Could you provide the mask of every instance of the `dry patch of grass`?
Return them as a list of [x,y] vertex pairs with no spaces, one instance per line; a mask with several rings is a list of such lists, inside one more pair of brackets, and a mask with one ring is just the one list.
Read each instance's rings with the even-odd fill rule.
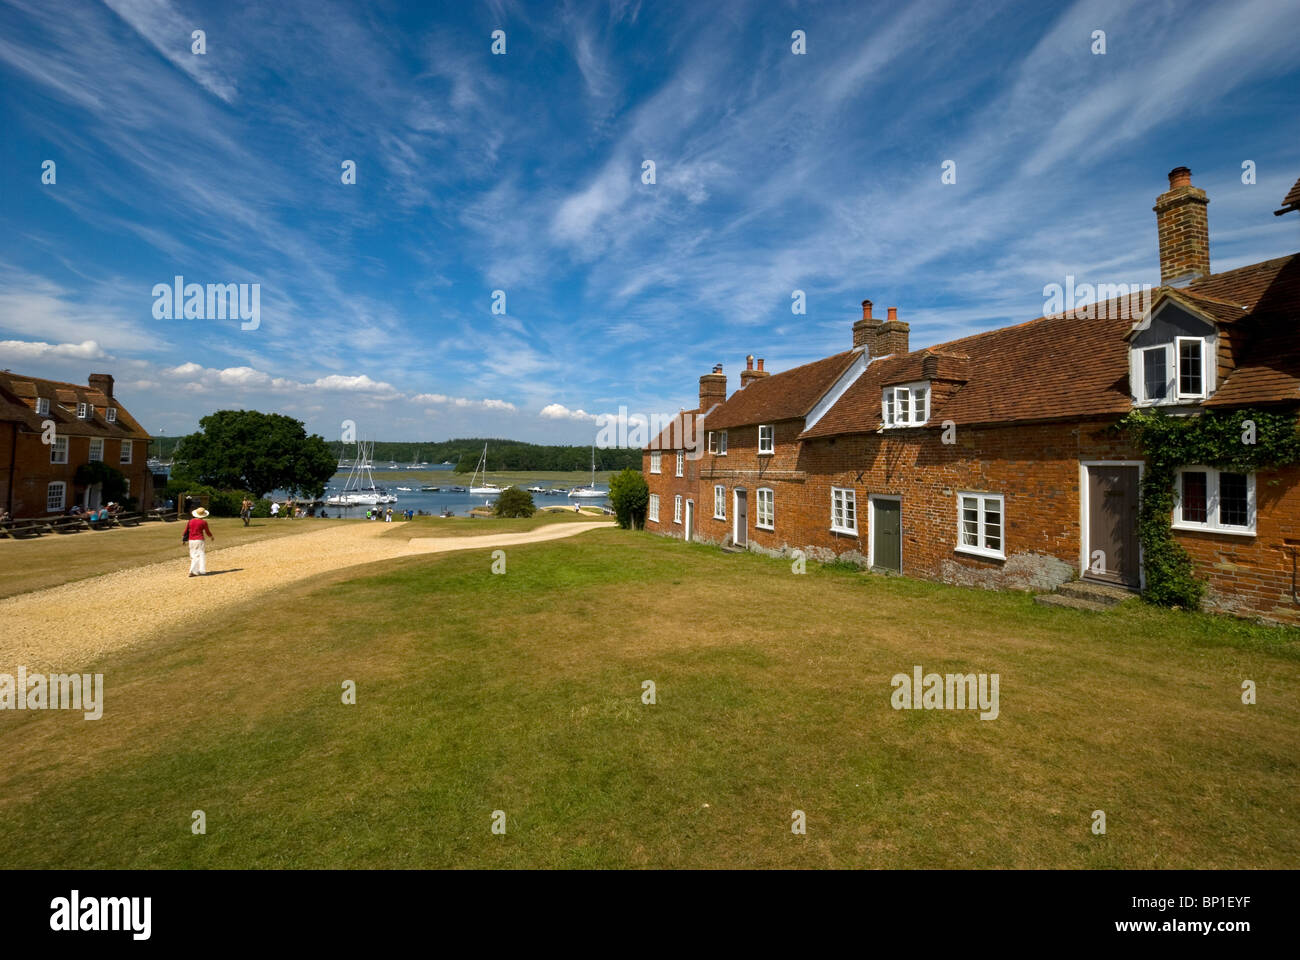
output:
[[[1296,632],[1127,604],[1099,616],[1033,606],[1028,597],[820,569],[795,577],[785,563],[614,530],[507,549],[507,575],[491,575],[488,550],[419,557],[329,576],[102,664],[109,700],[101,722],[55,713],[4,714],[8,763],[0,774],[0,840],[15,866],[180,867],[823,867],[1293,867],[1300,862],[1300,649]],[[1000,673],[1000,717],[982,722],[974,712],[893,711],[889,678],[919,663],[928,671]],[[190,835],[189,812],[206,810],[209,835]],[[807,812],[808,836],[790,834],[791,811]],[[1089,833],[1092,810],[1107,811],[1107,836]],[[1241,704],[1241,680],[1259,684],[1259,704]],[[340,703],[341,682],[357,681],[358,705]],[[508,834],[490,834],[490,814],[506,810]],[[655,681],[658,703],[642,704],[642,681]]]
[[[186,547],[181,541],[182,523],[143,522],[139,526],[85,531],[69,534],[48,534],[36,539],[0,540],[0,597],[12,596],[165,560],[179,560],[185,556]],[[254,519],[246,529],[239,518],[210,518],[208,522],[216,539],[208,544],[208,553],[265,538],[286,536],[318,529],[323,521]]]

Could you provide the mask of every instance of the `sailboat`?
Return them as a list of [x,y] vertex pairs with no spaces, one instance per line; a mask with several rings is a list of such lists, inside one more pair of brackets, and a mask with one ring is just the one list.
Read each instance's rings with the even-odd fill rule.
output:
[[[486,459],[487,447],[486,442],[482,454],[472,477],[468,493],[475,495],[495,496],[503,492],[501,487],[487,481]],[[483,471],[483,479],[482,483],[476,483],[480,469]]]
[[353,463],[341,492],[326,499],[327,504],[335,506],[374,505],[397,502],[397,497],[376,486],[373,476],[370,459],[373,452],[373,441],[367,446],[364,441],[358,441],[358,456]]
[[567,496],[572,499],[605,499],[608,495],[607,491],[597,489],[595,485],[595,470],[594,443],[592,449],[591,476],[591,482],[590,486],[576,488],[569,491]]

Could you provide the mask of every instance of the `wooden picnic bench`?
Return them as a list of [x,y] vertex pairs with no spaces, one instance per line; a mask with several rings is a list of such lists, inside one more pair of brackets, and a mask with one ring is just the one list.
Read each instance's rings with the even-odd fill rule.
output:
[[142,519],[146,520],[167,522],[171,522],[178,519],[177,511],[174,510],[168,511],[161,508],[153,508],[143,515]]
[[143,519],[141,514],[137,512],[123,512],[113,516],[114,525],[125,526],[138,526]]
[[50,532],[55,532],[64,534],[77,532],[90,528],[90,523],[82,516],[63,516],[46,520],[46,526]]
[[48,531],[48,524],[43,520],[30,519],[11,521],[5,524],[4,528],[7,535],[13,538],[18,539],[33,537],[37,537]]

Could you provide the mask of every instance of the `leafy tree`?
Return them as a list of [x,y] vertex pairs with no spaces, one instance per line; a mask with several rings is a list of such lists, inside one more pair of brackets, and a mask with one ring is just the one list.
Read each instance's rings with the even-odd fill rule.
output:
[[535,512],[536,508],[531,494],[522,488],[515,486],[511,486],[498,495],[494,508],[494,513],[497,517],[508,518],[521,518],[531,517]]
[[337,460],[322,437],[307,434],[302,422],[282,414],[268,414],[250,410],[222,410],[200,419],[200,431],[181,438],[175,449],[173,471],[176,476],[221,489],[248,490],[256,499],[277,488],[299,495],[318,497],[323,491],[326,480],[336,472]]
[[625,529],[641,529],[644,525],[649,495],[648,486],[641,472],[631,468],[627,468],[610,478],[610,499],[614,509],[618,525]]

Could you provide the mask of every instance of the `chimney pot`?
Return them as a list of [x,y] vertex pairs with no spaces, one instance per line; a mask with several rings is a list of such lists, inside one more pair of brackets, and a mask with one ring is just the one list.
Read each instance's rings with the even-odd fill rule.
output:
[[746,357],[746,370],[753,370],[755,357],[751,354]]
[[1168,175],[1170,188],[1173,189],[1178,187],[1191,185],[1191,173],[1190,169],[1184,166],[1180,166],[1173,169]]
[[897,321],[897,307],[889,307],[887,313],[887,320],[891,322]]
[[764,370],[764,359],[760,358],[757,361],[757,368],[760,372]]
[[872,316],[872,301],[865,299],[862,302],[862,320],[871,320]]

